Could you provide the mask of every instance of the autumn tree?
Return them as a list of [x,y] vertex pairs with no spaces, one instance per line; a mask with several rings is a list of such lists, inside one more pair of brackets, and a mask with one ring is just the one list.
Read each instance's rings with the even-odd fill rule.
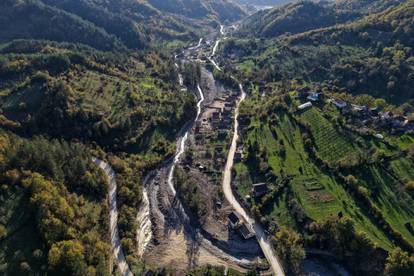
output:
[[389,255],[386,261],[385,270],[385,275],[392,276],[407,276],[414,275],[414,257],[409,255],[406,251],[405,253],[401,248],[395,248]]
[[292,230],[286,228],[282,228],[281,230],[277,232],[273,239],[273,244],[276,249],[278,256],[283,260],[284,266],[287,271],[292,273],[296,275],[300,272],[300,263],[306,256],[302,240],[299,234]]

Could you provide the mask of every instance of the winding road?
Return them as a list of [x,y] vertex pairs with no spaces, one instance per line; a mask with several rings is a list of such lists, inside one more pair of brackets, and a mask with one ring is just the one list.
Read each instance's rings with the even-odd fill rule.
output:
[[255,234],[261,248],[271,267],[273,274],[279,276],[284,276],[284,271],[282,265],[274,251],[270,242],[261,224],[256,221],[251,217],[247,213],[237,200],[233,193],[231,186],[231,172],[233,165],[235,152],[237,147],[237,142],[239,137],[238,132],[238,121],[239,109],[240,105],[245,98],[246,94],[241,84],[239,84],[241,95],[236,107],[234,121],[234,134],[229,151],[225,168],[223,176],[223,180],[222,185],[225,196],[237,213],[241,215],[243,218],[249,225],[251,229]]
[[[280,261],[275,253],[262,225],[251,217],[247,213],[237,200],[233,193],[231,186],[231,172],[233,165],[235,152],[237,147],[238,135],[238,118],[240,105],[246,97],[246,94],[241,83],[239,85],[241,95],[235,110],[234,125],[234,133],[227,159],[223,177],[222,187],[226,198],[238,214],[240,214],[250,227],[254,233],[263,252],[271,267],[273,274],[279,276],[285,275]],[[217,70],[222,71],[213,58],[217,51],[221,39],[219,37],[215,43],[211,56],[208,58],[209,60]],[[222,37],[225,34],[223,25],[220,25],[220,33]]]
[[134,276],[128,265],[126,261],[125,256],[121,247],[121,243],[120,241],[117,222],[118,222],[117,196],[117,187],[115,177],[115,173],[109,164],[97,158],[93,158],[92,161],[101,168],[104,172],[108,179],[109,185],[109,197],[110,219],[110,224],[111,244],[113,256],[115,257],[115,261],[120,271],[122,276]]

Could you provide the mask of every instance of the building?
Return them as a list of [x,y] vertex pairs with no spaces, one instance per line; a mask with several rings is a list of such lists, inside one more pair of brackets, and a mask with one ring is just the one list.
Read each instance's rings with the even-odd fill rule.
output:
[[352,110],[356,112],[361,112],[366,111],[369,109],[365,106],[364,106],[352,104],[351,107],[352,105]]
[[242,161],[242,152],[238,151],[236,151],[234,157],[234,162],[235,162],[237,163]]
[[380,111],[380,108],[378,107],[372,107],[374,108],[370,108],[370,111],[373,116],[378,116]]
[[260,197],[267,193],[268,189],[267,184],[265,183],[256,183],[258,184],[253,184],[253,193],[254,197]]
[[241,236],[245,239],[246,239],[246,240],[251,238],[254,237],[254,233],[251,231],[250,227],[249,227],[244,223],[242,224],[241,225],[238,230]]
[[238,227],[240,222],[240,218],[237,213],[233,212],[232,212],[228,215],[229,223],[230,227],[233,229],[234,229]]
[[312,107],[312,103],[311,102],[307,102],[303,104],[298,106],[298,110],[304,110],[309,108]]
[[307,97],[308,97],[309,93],[309,88],[305,87],[298,89],[298,97],[303,99]]
[[308,100],[312,102],[317,102],[321,100],[322,98],[322,93],[318,93],[320,92],[316,93],[313,93],[307,97]]
[[332,103],[340,110],[341,110],[347,107],[347,103],[345,101],[339,100],[333,100]]

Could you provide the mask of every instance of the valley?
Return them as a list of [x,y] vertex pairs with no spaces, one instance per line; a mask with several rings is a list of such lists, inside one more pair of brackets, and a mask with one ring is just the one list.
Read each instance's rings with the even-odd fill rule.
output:
[[223,0],[4,0],[0,6],[0,89],[0,275],[85,275],[234,276],[249,275],[357,275],[408,276],[414,274],[414,37],[414,0],[343,0],[321,1]]

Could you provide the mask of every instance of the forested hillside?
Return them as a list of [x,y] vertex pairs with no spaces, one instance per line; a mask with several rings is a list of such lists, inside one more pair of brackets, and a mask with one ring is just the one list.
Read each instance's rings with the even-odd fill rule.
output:
[[280,39],[237,39],[228,41],[222,49],[229,57],[238,60],[239,68],[247,74],[256,75],[258,80],[277,81],[286,78],[294,78],[305,81],[325,82],[354,94],[360,94],[367,93],[376,97],[382,97],[394,103],[399,104],[412,101],[413,69],[412,59],[413,53],[413,27],[414,4],[412,0],[400,5],[346,24],[317,29],[293,35],[287,35]]
[[[176,79],[175,68],[155,53],[142,55],[128,56],[121,54],[104,54],[87,48],[31,41],[16,41],[0,47],[1,59],[1,90],[2,126],[23,135],[47,134],[53,137],[60,137],[68,139],[77,139],[87,142],[93,141],[112,150],[144,151],[158,146],[152,142],[152,135],[168,137],[180,128],[192,115],[192,98],[189,93],[181,92],[175,87]],[[171,152],[171,148],[163,148],[160,143],[158,150],[161,153]],[[154,134],[154,125],[159,128],[158,134]]]
[[323,1],[319,2],[307,1],[299,1],[279,7],[268,10],[261,11],[244,20],[240,29],[240,34],[246,36],[253,33],[257,36],[264,37],[276,37],[285,34],[287,35],[299,33],[319,28],[331,26],[354,20],[368,14],[382,11],[390,7],[397,5],[402,2],[401,0],[385,1],[368,0],[364,1],[344,0],[336,1]]
[[141,1],[125,0],[119,1],[77,0],[72,1],[62,0],[36,0],[32,1],[22,0],[6,0],[0,3],[0,22],[5,27],[0,30],[0,41],[4,42],[15,38],[36,39],[43,39],[64,42],[82,43],[101,50],[119,50],[123,48],[140,49],[168,44],[173,45],[194,39],[202,32],[206,32],[206,26],[213,28],[218,26],[219,21],[231,21],[239,19],[243,16],[243,12],[238,6],[222,0],[210,1],[192,1],[185,3],[175,0],[167,3],[154,1]]
[[106,201],[107,183],[100,169],[90,162],[91,157],[82,145],[56,140],[49,140],[42,137],[35,137],[29,140],[20,138],[8,132],[0,131],[1,182],[0,207],[1,214],[0,223],[0,269],[2,274],[9,275],[26,275],[32,273],[44,274],[48,273],[64,275],[108,275],[110,262],[110,246],[108,242],[108,207]]

